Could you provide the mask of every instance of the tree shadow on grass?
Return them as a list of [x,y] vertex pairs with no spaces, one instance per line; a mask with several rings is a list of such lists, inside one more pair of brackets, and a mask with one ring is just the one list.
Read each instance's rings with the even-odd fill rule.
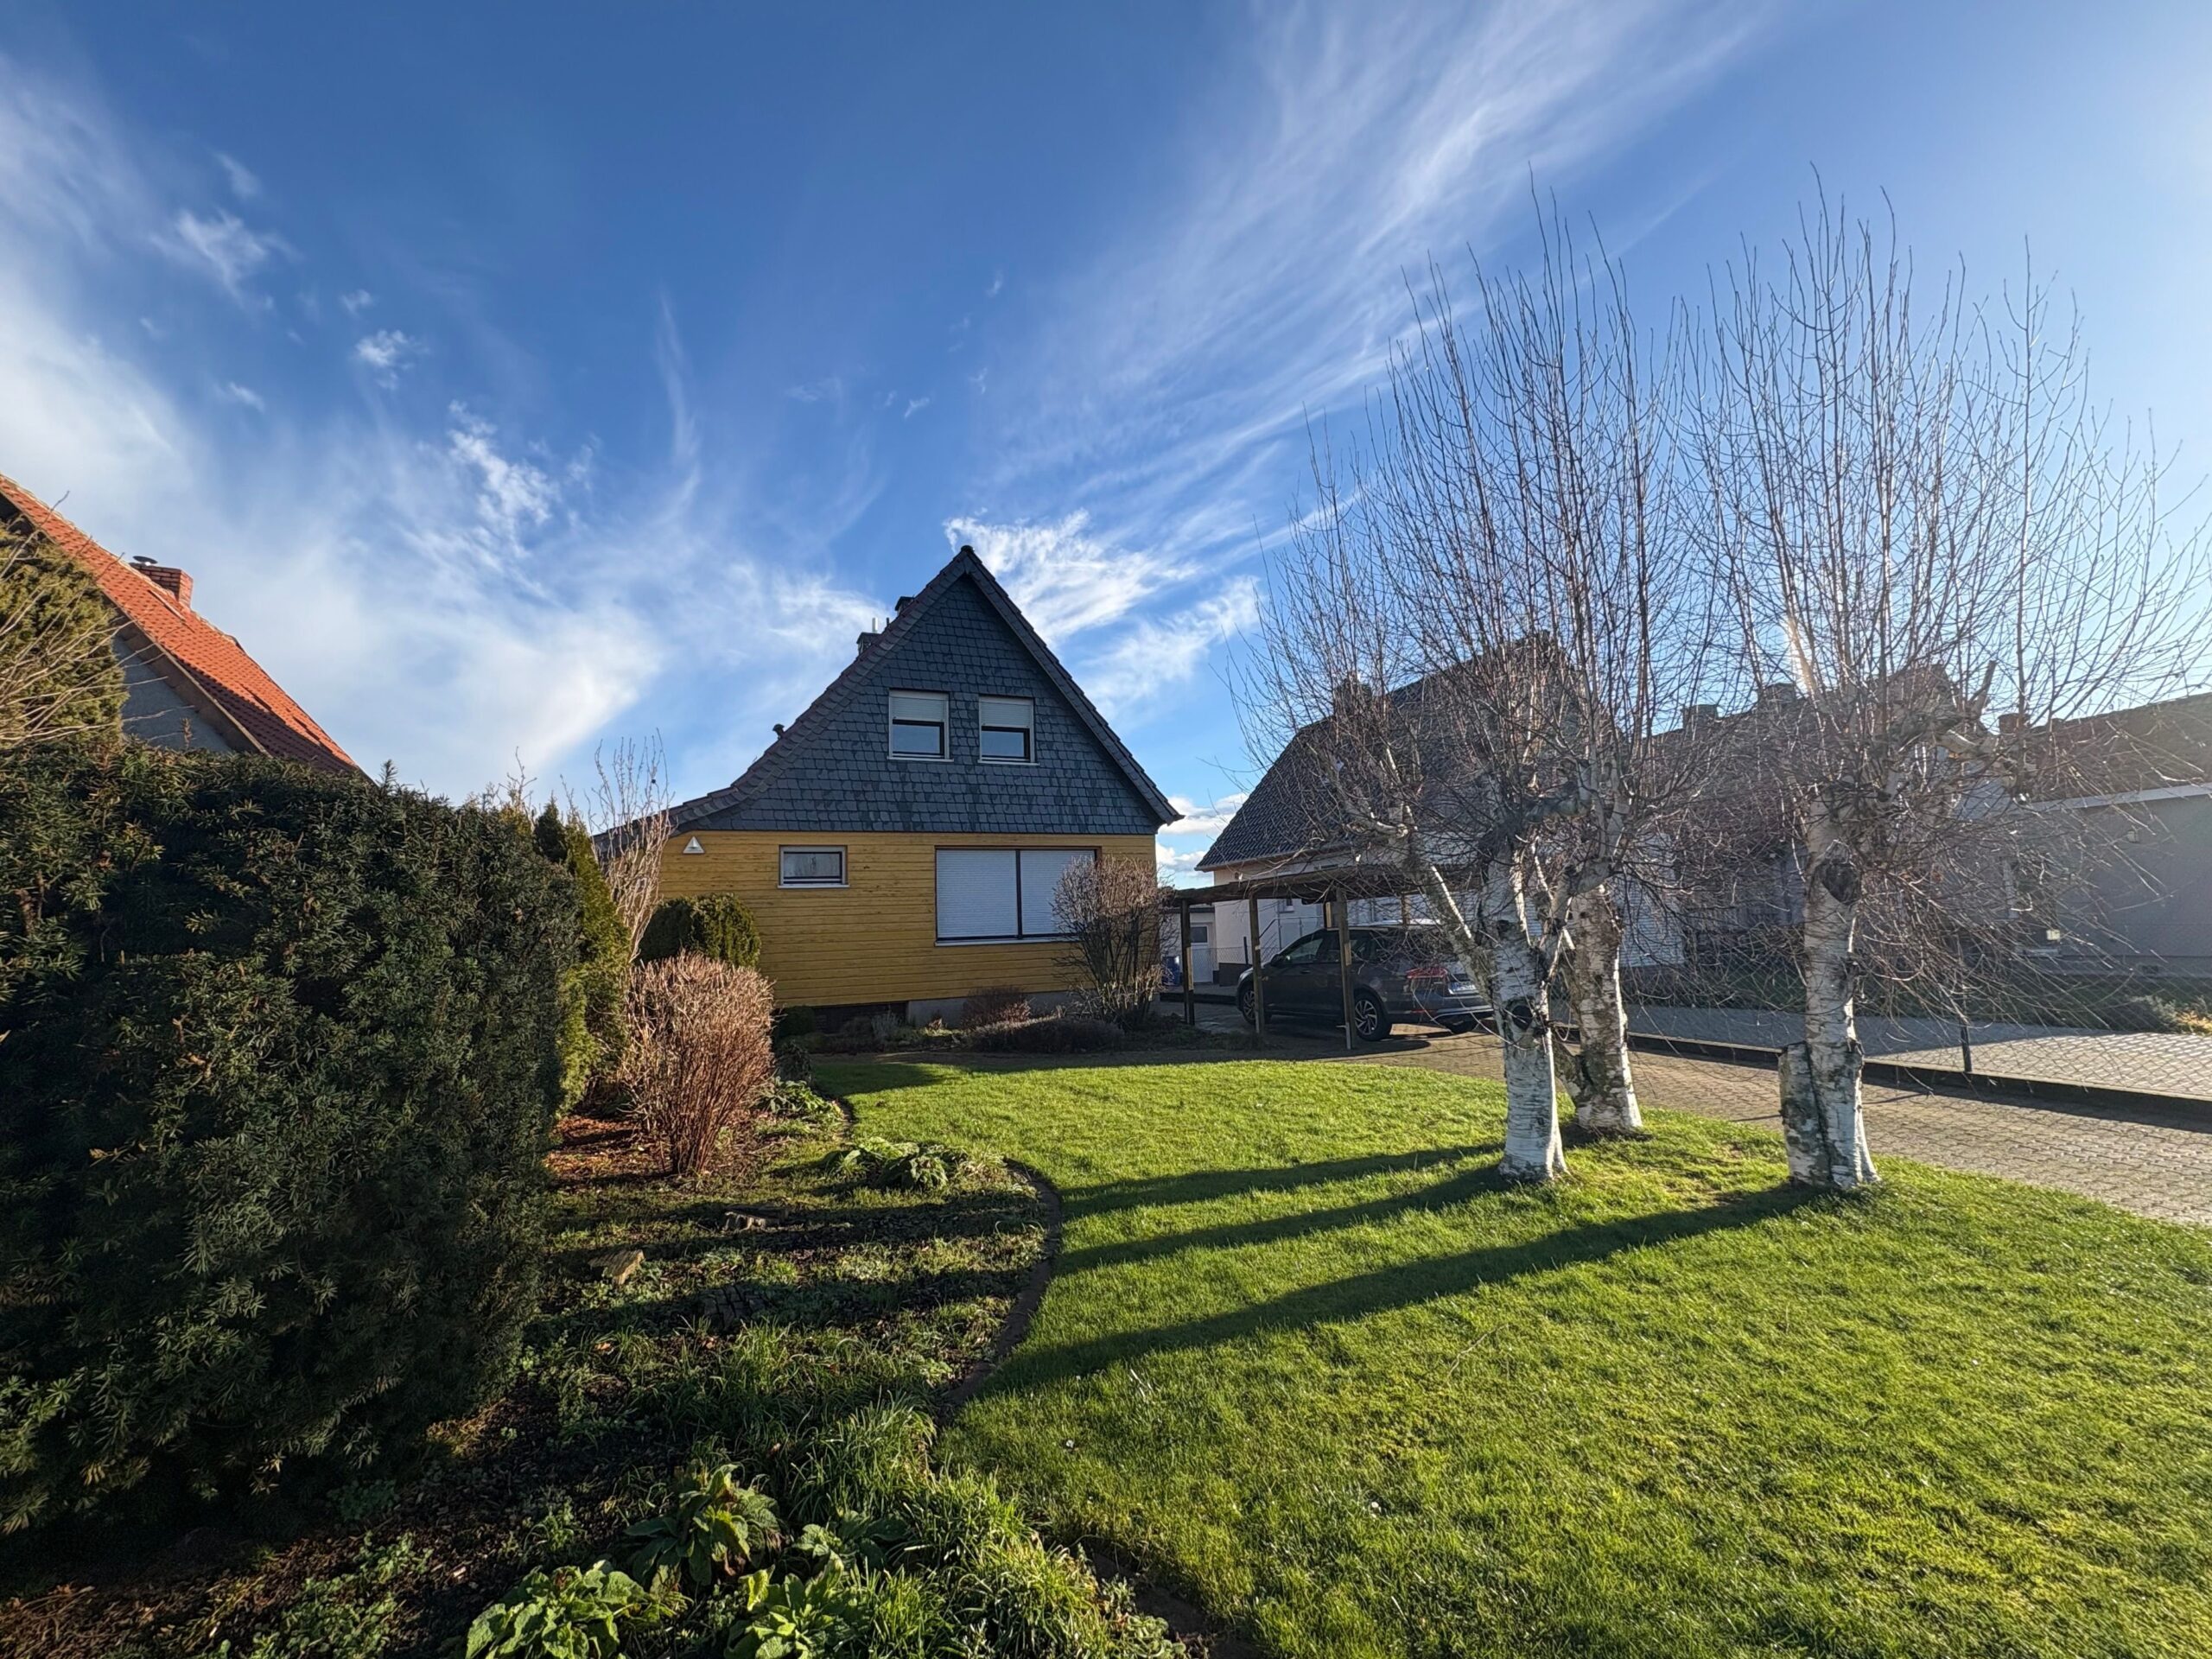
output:
[[[1505,1191],[1511,1185],[1491,1162],[1476,1168],[1465,1168],[1413,1191],[1389,1194],[1357,1203],[1084,1247],[1064,1252],[1055,1271],[1059,1274],[1126,1265],[1192,1249],[1239,1247],[1269,1243],[1394,1219],[1411,1212],[1444,1208],[1485,1193]],[[1071,1200],[1067,1208],[1071,1216],[1080,1212]],[[1418,1167],[1393,1160],[1384,1160],[1398,1167]]]
[[1119,1210],[1200,1203],[1244,1193],[1277,1192],[1455,1164],[1471,1156],[1498,1154],[1501,1143],[1493,1141],[1264,1167],[1196,1171],[1112,1181],[1062,1192],[1068,1218],[1090,1217]]
[[1721,1230],[1756,1224],[1815,1200],[1803,1190],[1778,1186],[1697,1209],[1583,1224],[1523,1242],[1490,1247],[1361,1274],[1186,1322],[1059,1346],[1018,1351],[984,1391],[1033,1390],[1106,1368],[1157,1355],[1216,1347],[1272,1331],[1355,1322],[1373,1314],[1413,1306],[1517,1278],[1599,1261],[1630,1249],[1676,1243]]

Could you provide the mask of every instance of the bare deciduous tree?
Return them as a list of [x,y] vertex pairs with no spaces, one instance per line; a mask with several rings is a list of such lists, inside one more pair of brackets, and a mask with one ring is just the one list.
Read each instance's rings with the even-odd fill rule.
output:
[[1071,861],[1062,874],[1052,897],[1053,918],[1068,942],[1060,965],[1080,977],[1100,1016],[1126,1027],[1150,1010],[1160,984],[1159,890],[1154,867],[1128,859],[1100,858]]
[[1340,484],[1331,465],[1316,465],[1319,498],[1272,572],[1262,647],[1249,671],[1253,704],[1272,715],[1274,731],[1306,731],[1316,836],[1397,865],[1472,965],[1486,974],[1500,1014],[1508,1097],[1506,1173],[1541,1179],[1562,1169],[1549,984],[1571,941],[1569,988],[1584,1047],[1569,1073],[1583,1127],[1605,1134],[1639,1126],[1618,985],[1622,893],[1638,879],[1665,802],[1688,773],[1655,744],[1662,718],[1702,672],[1702,613],[1682,575],[1688,550],[1669,454],[1675,338],[1661,340],[1650,370],[1615,264],[1580,259],[1554,223],[1541,268],[1529,280],[1476,272],[1480,327],[1462,328],[1445,306],[1428,316],[1370,421],[1369,459]]
[[93,582],[42,538],[20,531],[0,531],[0,747],[116,728],[123,702],[123,677],[112,647],[116,631],[111,608]]
[[1796,688],[1790,708],[1731,756],[1739,783],[1770,803],[1802,861],[1804,1035],[1782,1058],[1783,1115],[1796,1179],[1846,1191],[1877,1179],[1865,1135],[1853,993],[1871,946],[1889,962],[1941,953],[1973,931],[1996,931],[2022,791],[2078,759],[2038,739],[2056,720],[2172,690],[2194,670],[2204,647],[2206,574],[2200,542],[2169,537],[2157,458],[2133,449],[2089,399],[2077,334],[2056,328],[2048,294],[2032,283],[2000,308],[1969,304],[1955,278],[1932,297],[1918,293],[1894,233],[1851,221],[1821,200],[1774,275],[1751,257],[1720,286],[1688,411],[1708,576],[1729,620],[1737,689]]
[[594,778],[580,804],[572,798],[570,805],[593,830],[594,848],[619,912],[630,934],[633,956],[658,902],[662,855],[670,831],[674,798],[669,785],[664,750],[658,735],[649,740],[625,739],[594,751]]

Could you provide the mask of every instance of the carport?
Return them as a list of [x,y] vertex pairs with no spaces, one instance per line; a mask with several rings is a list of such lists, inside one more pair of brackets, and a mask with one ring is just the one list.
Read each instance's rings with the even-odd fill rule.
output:
[[1395,866],[1355,864],[1334,868],[1287,872],[1201,887],[1163,889],[1160,899],[1163,907],[1178,911],[1179,948],[1185,966],[1183,995],[1185,1021],[1197,1027],[1197,990],[1189,972],[1192,947],[1192,906],[1245,904],[1251,960],[1255,1037],[1262,1045],[1267,1041],[1266,988],[1258,905],[1262,899],[1288,899],[1320,905],[1338,936],[1338,977],[1346,1050],[1353,1048],[1353,977],[1349,906],[1354,899],[1406,898],[1406,873]]

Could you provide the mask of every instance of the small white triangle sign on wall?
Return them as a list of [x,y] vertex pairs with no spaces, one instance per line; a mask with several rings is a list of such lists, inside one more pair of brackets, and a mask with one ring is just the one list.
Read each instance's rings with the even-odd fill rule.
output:
[[685,855],[694,855],[703,854],[704,849],[697,837],[694,836],[688,840],[687,843],[682,850]]

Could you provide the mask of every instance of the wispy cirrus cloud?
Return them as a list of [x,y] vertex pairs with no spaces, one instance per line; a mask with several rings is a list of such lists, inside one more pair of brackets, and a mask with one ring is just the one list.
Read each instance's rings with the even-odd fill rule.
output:
[[353,361],[365,369],[381,385],[390,387],[397,385],[399,373],[408,362],[421,354],[424,348],[422,342],[400,330],[394,328],[378,330],[357,340],[350,354]]
[[217,152],[216,160],[233,195],[242,201],[253,200],[262,194],[262,184],[257,175],[242,162],[226,153]]
[[205,217],[187,207],[177,209],[167,228],[154,238],[155,245],[180,264],[209,276],[240,305],[266,309],[271,302],[251,289],[251,281],[276,258],[292,256],[290,245],[275,232],[256,231],[224,208]]
[[1341,412],[1378,379],[1409,321],[1408,276],[1423,283],[1428,261],[1490,245],[1526,206],[1532,178],[1555,185],[1611,156],[1746,49],[1773,10],[1765,0],[1588,0],[1555,6],[1285,6],[1260,12],[1250,59],[1198,106],[1181,139],[1189,161],[1169,202],[1145,201],[1143,224],[1112,227],[1092,256],[1061,276],[1044,326],[1004,367],[993,464],[976,482],[978,495],[1038,511],[961,515],[947,531],[973,543],[1052,639],[1074,635],[1085,682],[1103,703],[1138,721],[1197,695],[1200,670],[1255,619],[1257,588],[1249,569],[1300,482],[1310,423]]
[[[142,158],[159,149],[89,92],[0,56],[0,467],[48,498],[118,554],[145,554],[194,570],[197,600],[370,768],[391,757],[402,778],[461,794],[506,772],[517,756],[542,777],[587,763],[591,743],[617,723],[710,734],[682,747],[684,788],[722,783],[768,740],[767,721],[828,679],[878,601],[747,552],[748,514],[707,466],[673,315],[663,308],[654,360],[640,368],[664,391],[671,441],[663,464],[626,469],[617,486],[599,476],[588,440],[566,458],[456,386],[410,417],[393,398],[364,410],[329,359],[279,400],[217,365],[214,330],[167,269],[189,268],[252,310],[255,278],[296,255],[282,232],[175,203]],[[356,340],[347,360],[373,377],[442,367],[395,327]],[[164,293],[164,319],[136,326],[149,287]],[[258,411],[250,433],[210,412],[221,405]],[[761,708],[758,732],[732,729],[731,707]],[[349,315],[368,307],[365,289],[340,299]]]
[[1197,566],[1139,549],[1126,547],[1091,530],[1090,513],[1080,509],[1054,522],[994,524],[978,517],[955,517],[944,525],[949,545],[970,544],[1043,635],[1056,645],[1071,636],[1120,620],[1149,596],[1198,574]]

